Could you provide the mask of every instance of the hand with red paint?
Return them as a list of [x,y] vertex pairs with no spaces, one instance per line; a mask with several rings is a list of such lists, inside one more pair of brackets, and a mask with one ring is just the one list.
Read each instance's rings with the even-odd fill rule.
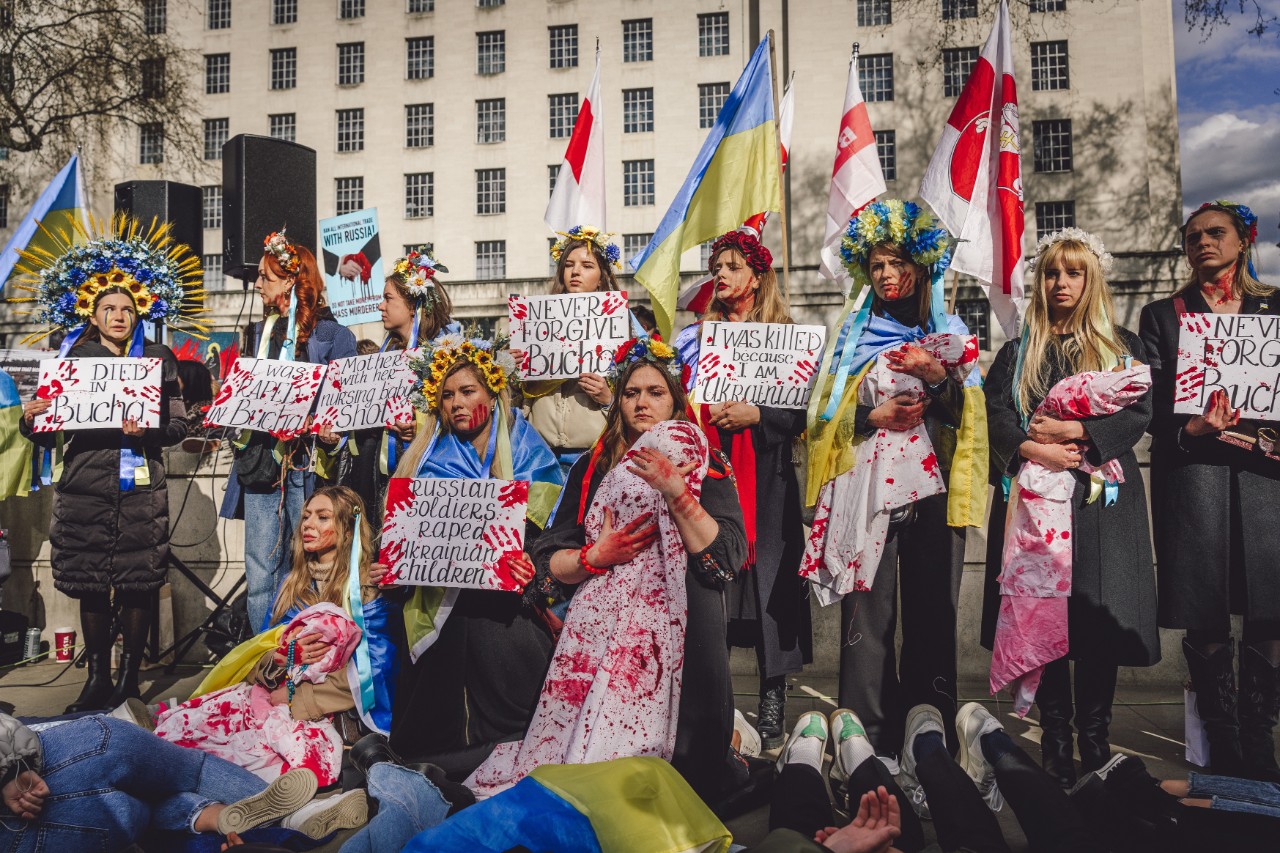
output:
[[587,549],[586,560],[594,568],[603,569],[628,563],[654,543],[658,535],[658,527],[651,513],[645,513],[622,528],[615,530],[613,526],[613,512],[606,506],[600,537]]
[[[314,633],[308,633],[301,636],[290,638],[296,641],[292,665],[308,666],[321,660],[330,648],[330,644]],[[291,665],[287,659],[289,641],[282,641],[273,654],[276,663],[282,666]]]
[[610,404],[613,398],[613,393],[604,377],[595,373],[582,373],[578,380],[579,388],[596,403],[602,406]]
[[27,425],[31,426],[37,416],[44,413],[52,406],[53,399],[37,399],[23,403],[23,418]]
[[383,589],[397,587],[397,576],[388,565],[379,562],[371,564],[369,571],[369,579],[371,584]]
[[1075,420],[1066,421],[1056,419],[1042,413],[1036,413],[1030,422],[1027,433],[1031,440],[1040,444],[1057,444],[1069,441],[1077,441],[1087,439],[1088,433],[1083,423]]
[[748,403],[737,401],[732,401],[710,406],[712,424],[727,431],[739,431],[758,424],[761,418],[759,407]]
[[141,426],[136,418],[126,418],[122,424],[122,430],[125,436],[134,437],[140,437],[144,435],[146,429]]
[[1037,462],[1055,473],[1066,470],[1079,468],[1083,458],[1083,451],[1081,446],[1074,442],[1068,442],[1053,444],[1043,444],[1030,440],[1023,443],[1020,447],[1020,454],[1027,460]]
[[1208,408],[1203,416],[1192,416],[1184,428],[1187,433],[1194,436],[1201,436],[1219,433],[1239,423],[1240,417],[1240,411],[1232,408],[1227,393],[1222,389],[1217,389],[1211,393]]
[[506,554],[501,558],[512,577],[519,585],[521,590],[535,578],[535,568],[529,555],[523,551]]
[[696,464],[691,462],[681,466],[677,466],[661,453],[652,447],[646,447],[638,450],[631,455],[628,470],[643,479],[667,499],[675,498],[684,493],[687,488],[685,478],[696,468]]
[[888,352],[885,356],[888,368],[896,372],[911,375],[930,385],[936,385],[943,381],[947,375],[942,365],[933,355],[919,347],[907,343],[901,348]]
[[316,437],[321,443],[332,446],[338,444],[341,438],[333,429],[333,425],[329,423],[322,423],[316,431]]
[[925,402],[908,393],[904,393],[895,396],[875,407],[868,416],[867,421],[872,427],[894,431],[903,431],[911,429],[922,423],[926,406]]
[[406,421],[396,421],[391,424],[389,428],[396,437],[403,441],[411,441],[416,435],[416,423],[411,419]]

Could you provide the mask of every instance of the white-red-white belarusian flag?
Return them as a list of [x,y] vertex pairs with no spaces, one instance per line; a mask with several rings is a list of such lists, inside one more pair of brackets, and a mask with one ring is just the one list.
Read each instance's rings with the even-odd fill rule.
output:
[[844,105],[837,142],[828,202],[825,232],[821,250],[820,275],[831,281],[839,281],[848,277],[841,262],[839,253],[841,240],[853,214],[887,190],[866,106],[859,85],[857,71],[857,53],[850,60]]
[[553,232],[565,232],[577,225],[588,225],[606,229],[605,164],[603,146],[602,104],[600,94],[601,72],[600,53],[597,49],[595,71],[585,98],[581,104],[564,158],[558,172],[555,186],[543,219]]
[[951,266],[982,281],[994,314],[1009,339],[1017,337],[1024,304],[1023,258],[1024,206],[1020,159],[1018,103],[1013,68],[1008,0],[1002,0],[993,29],[943,130],[942,138],[925,172],[920,191],[921,198],[928,202],[951,233],[960,239]]

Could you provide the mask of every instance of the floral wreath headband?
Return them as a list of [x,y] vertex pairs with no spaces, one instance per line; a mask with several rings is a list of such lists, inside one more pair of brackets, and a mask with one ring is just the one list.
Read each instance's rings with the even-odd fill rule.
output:
[[605,374],[611,388],[616,388],[623,372],[632,365],[641,362],[650,364],[663,370],[678,380],[681,378],[681,367],[676,358],[676,351],[657,336],[632,338],[619,346]]
[[393,273],[403,279],[406,288],[414,299],[418,301],[429,310],[436,300],[438,293],[435,280],[437,273],[448,273],[448,268],[437,260],[432,253],[432,247],[429,243],[420,250],[409,251],[408,255],[397,260],[393,267]]
[[593,226],[578,225],[572,228],[567,232],[556,232],[561,238],[553,244],[550,250],[550,254],[553,260],[558,263],[565,249],[570,242],[581,241],[589,244],[611,265],[616,269],[621,269],[621,252],[617,245],[611,242],[609,238],[615,236],[611,233],[606,233]]
[[1091,233],[1075,227],[1069,227],[1047,235],[1039,240],[1031,268],[1038,271],[1049,249],[1055,244],[1069,241],[1078,243],[1086,247],[1097,258],[1103,277],[1109,277],[1113,267],[1114,258],[1106,249],[1101,239]]
[[[1249,235],[1248,239],[1251,246],[1256,244],[1257,238],[1257,215],[1246,205],[1222,199],[1218,199],[1202,204],[1187,220],[1187,224],[1197,215],[1208,210],[1215,210],[1226,213],[1240,220],[1244,225]],[[1181,230],[1185,237],[1186,224]]]
[[419,410],[428,413],[437,412],[442,385],[450,370],[460,361],[470,362],[477,368],[485,384],[496,395],[510,384],[516,369],[515,360],[502,341],[495,342],[478,337],[467,337],[458,333],[450,333],[439,337],[422,348],[420,355],[410,360],[409,365],[417,377],[410,395],[410,403]]
[[284,228],[279,231],[271,233],[264,241],[264,249],[268,254],[272,255],[283,270],[290,275],[296,275],[300,268],[300,260],[296,244],[289,243]]
[[840,244],[840,256],[844,266],[859,287],[870,284],[867,270],[872,249],[885,243],[905,250],[914,262],[939,274],[950,266],[953,241],[947,232],[930,213],[914,203],[895,199],[870,203],[850,220]]
[[90,220],[87,225],[74,219],[72,229],[53,232],[41,225],[39,230],[52,241],[53,249],[35,248],[20,251],[16,287],[33,295],[10,300],[35,303],[34,309],[23,312],[46,326],[24,339],[23,343],[37,343],[60,329],[69,331],[85,325],[92,316],[99,294],[120,288],[132,298],[138,319],[164,324],[204,339],[208,327],[192,319],[204,311],[203,269],[199,257],[173,239],[169,224],[153,219],[148,228],[127,214],[119,213],[108,222]]
[[773,258],[769,250],[752,234],[739,230],[726,233],[717,238],[712,245],[708,258],[708,272],[718,254],[725,249],[733,249],[739,252],[756,275],[761,275],[772,267]]

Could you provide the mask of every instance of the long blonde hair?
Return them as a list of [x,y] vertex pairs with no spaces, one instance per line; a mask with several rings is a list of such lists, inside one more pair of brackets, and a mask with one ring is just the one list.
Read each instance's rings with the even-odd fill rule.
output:
[[[780,323],[793,323],[788,304],[779,287],[775,271],[770,266],[761,273],[752,272],[759,284],[753,306],[744,321],[749,322]],[[712,300],[707,310],[700,319],[714,321],[724,320],[729,315],[729,307],[716,296]],[[747,267],[747,259],[737,248],[727,246],[710,258],[708,266],[713,268],[718,257],[728,251],[736,255],[743,265]]]
[[[317,489],[303,507],[320,497],[327,497],[334,507],[334,525],[338,532],[333,569],[328,579],[318,589],[313,583],[312,566],[317,557],[303,548],[300,523],[292,538],[292,559],[290,572],[281,585],[272,613],[272,623],[279,622],[292,607],[304,608],[323,602],[328,602],[345,608],[352,546],[357,528],[361,550],[360,577],[362,587],[369,587],[369,569],[374,555],[373,534],[361,499],[356,492],[346,486],[326,486]],[[376,596],[376,591],[367,588],[361,595],[366,602]]]
[[[1083,242],[1067,239],[1054,243],[1046,249],[1037,264],[1023,331],[1022,366],[1014,392],[1018,410],[1029,415],[1048,392],[1049,367],[1047,357],[1050,347],[1059,347],[1072,373],[1113,369],[1130,353],[1127,346],[1116,333],[1114,323],[1114,307],[1111,292],[1096,255]],[[1059,261],[1067,269],[1084,269],[1085,283],[1078,303],[1067,321],[1065,331],[1070,337],[1061,343],[1053,331],[1045,284],[1045,271]]]
[[613,267],[594,241],[569,239],[562,249],[550,285],[550,295],[562,295],[568,293],[564,278],[565,268],[573,251],[580,247],[586,247],[600,267],[601,279],[597,292],[616,291],[620,289]]
[[[493,406],[490,422],[491,429],[496,427],[498,411],[503,411],[508,431],[515,425],[511,405],[510,384],[496,394],[489,388],[479,370],[472,362],[459,358],[449,369],[439,383],[439,391],[433,403],[434,409],[426,414],[424,425],[417,431],[413,440],[402,456],[393,476],[398,477],[416,477],[424,455],[438,428],[444,435],[453,431],[449,419],[438,417],[445,385],[453,375],[463,370],[469,370],[476,381],[490,393]],[[496,453],[490,469],[491,477],[503,476],[498,470],[498,456]]]
[[[1238,214],[1229,208],[1219,205],[1211,204],[1203,206],[1188,217],[1180,232],[1183,238],[1185,256],[1185,234],[1191,223],[1197,216],[1212,212],[1224,213],[1229,217],[1243,245],[1243,251],[1235,266],[1232,291],[1260,298],[1272,297],[1276,292],[1276,288],[1261,282],[1248,272],[1248,262],[1255,249],[1250,238],[1250,230]],[[1200,287],[1199,277],[1192,268],[1188,281],[1176,293],[1180,295]]]

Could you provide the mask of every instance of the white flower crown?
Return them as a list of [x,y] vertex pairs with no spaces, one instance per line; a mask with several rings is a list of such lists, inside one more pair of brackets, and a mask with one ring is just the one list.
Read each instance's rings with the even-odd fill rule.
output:
[[1074,227],[1068,227],[1053,233],[1046,235],[1039,240],[1032,265],[1032,270],[1037,270],[1043,258],[1050,247],[1057,243],[1067,241],[1077,242],[1085,246],[1097,257],[1101,271],[1104,276],[1109,276],[1113,267],[1113,256],[1107,251],[1102,240],[1095,235],[1082,229]]

